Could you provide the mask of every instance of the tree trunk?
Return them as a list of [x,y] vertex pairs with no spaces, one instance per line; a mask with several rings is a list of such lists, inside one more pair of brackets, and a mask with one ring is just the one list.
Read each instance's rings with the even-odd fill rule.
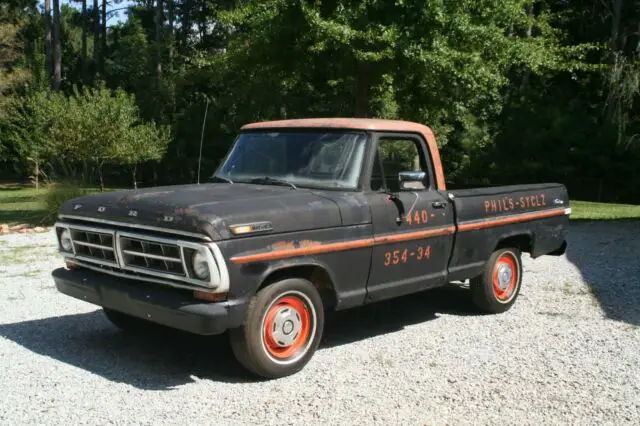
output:
[[205,8],[204,2],[201,2],[200,13],[199,15],[200,19],[198,20],[198,24],[200,35],[200,43],[204,45],[205,41],[206,33],[206,26],[205,28],[206,23],[205,20],[206,18],[204,10]]
[[623,0],[612,0],[612,20],[611,33],[610,46],[611,52],[615,52],[618,48],[618,40],[620,31],[620,27],[622,6]]
[[360,61],[357,65],[357,69],[355,93],[355,117],[363,118],[368,117],[369,113],[370,78],[370,68],[369,64]]
[[[527,7],[528,23],[525,35],[526,38],[529,39],[532,37],[532,32],[534,20],[534,10],[535,2],[533,2]],[[530,68],[526,67],[524,71],[520,89],[523,93],[529,86],[531,76],[531,72]]]
[[34,174],[35,180],[35,184],[36,190],[39,190],[39,183],[40,167],[40,163],[38,155],[36,155],[35,160]]
[[93,16],[93,58],[92,59],[94,78],[97,73],[98,66],[100,54],[99,50],[100,42],[100,28],[99,9],[99,5],[98,0],[93,0],[93,8],[92,12]]
[[98,164],[98,172],[100,184],[100,192],[104,192],[104,188],[103,171],[103,163],[99,163],[101,164]]
[[173,64],[174,36],[174,7],[173,0],[168,0],[168,9],[169,31],[168,56],[168,65],[170,74],[173,70]]
[[163,0],[157,0],[156,6],[155,23],[156,38],[155,55],[155,70],[158,77],[160,77],[162,73],[162,62],[161,58],[162,52],[162,43],[163,39],[162,35],[163,29],[162,27],[163,23]]
[[59,0],[53,0],[53,77],[52,86],[53,90],[59,90],[61,82],[61,49],[60,32],[61,28]]
[[82,13],[81,17],[82,21],[82,37],[81,58],[82,80],[85,83],[87,79],[87,33],[88,29],[87,0],[82,0]]
[[101,38],[100,63],[100,73],[104,76],[105,61],[105,57],[107,53],[107,17],[106,4],[107,6],[106,0],[102,0],[102,28],[101,26],[102,34]]
[[178,31],[179,34],[177,46],[179,47],[179,53],[185,55],[187,51],[188,40],[191,33],[192,24],[192,20],[191,11],[195,9],[193,9],[192,0],[184,0],[182,8],[180,9],[181,13],[180,20],[181,24]]
[[136,173],[137,175],[137,163],[133,165],[132,171],[133,183],[134,189],[138,189],[137,186]]
[[51,19],[51,0],[44,0],[44,20],[45,30],[44,37],[45,57],[45,61],[46,75],[48,80],[52,85],[52,42]]

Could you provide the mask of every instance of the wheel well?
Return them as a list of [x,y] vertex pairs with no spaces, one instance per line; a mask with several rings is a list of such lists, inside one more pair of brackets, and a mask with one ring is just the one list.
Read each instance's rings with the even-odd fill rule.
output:
[[531,253],[532,247],[532,236],[525,234],[505,238],[499,241],[494,251],[503,248],[511,248],[509,247],[517,248],[523,252]]
[[288,267],[274,271],[265,278],[258,289],[258,291],[267,286],[276,282],[289,278],[302,278],[311,282],[318,291],[322,299],[324,308],[331,310],[337,305],[337,297],[333,282],[327,271],[319,265],[301,265]]

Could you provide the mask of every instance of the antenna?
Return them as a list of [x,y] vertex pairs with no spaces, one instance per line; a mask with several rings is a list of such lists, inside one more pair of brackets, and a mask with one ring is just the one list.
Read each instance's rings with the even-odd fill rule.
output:
[[206,122],[206,120],[208,112],[209,98],[207,96],[207,104],[206,104],[204,117],[202,125],[201,136],[199,153],[198,166],[197,180],[197,184],[200,184],[200,176],[201,164],[202,152],[203,140]]

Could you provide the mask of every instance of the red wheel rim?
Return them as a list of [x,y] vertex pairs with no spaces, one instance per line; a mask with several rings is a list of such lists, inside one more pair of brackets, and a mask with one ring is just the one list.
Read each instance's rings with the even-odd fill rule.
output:
[[311,333],[312,323],[310,308],[304,300],[297,296],[291,295],[285,295],[273,303],[264,317],[263,336],[265,347],[269,355],[280,360],[285,360],[293,357],[301,350],[305,347],[308,342]]
[[494,266],[492,278],[494,293],[497,299],[501,301],[508,301],[512,296],[515,290],[519,273],[515,257],[510,253],[506,253],[499,257]]

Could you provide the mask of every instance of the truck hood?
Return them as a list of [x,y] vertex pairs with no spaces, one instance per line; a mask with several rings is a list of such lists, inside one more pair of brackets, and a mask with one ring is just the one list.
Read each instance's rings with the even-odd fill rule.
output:
[[186,232],[203,234],[214,240],[235,238],[229,229],[230,225],[260,222],[271,222],[273,233],[289,232],[341,226],[340,210],[335,202],[308,189],[234,183],[212,183],[208,184],[158,187],[145,189],[94,194],[69,200],[63,204],[59,211],[61,216],[79,219],[99,219],[137,225],[151,226]]

